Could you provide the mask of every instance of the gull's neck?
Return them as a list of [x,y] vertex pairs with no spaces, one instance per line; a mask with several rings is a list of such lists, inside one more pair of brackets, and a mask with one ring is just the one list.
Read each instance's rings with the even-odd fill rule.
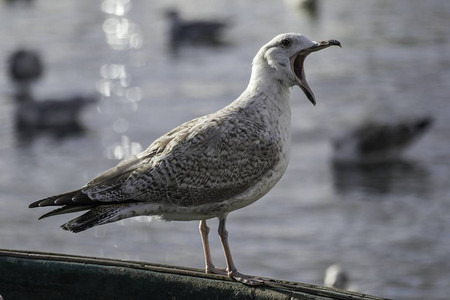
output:
[[250,97],[259,95],[263,94],[273,101],[279,102],[278,104],[284,105],[288,104],[290,93],[289,87],[276,77],[275,69],[267,64],[266,60],[261,55],[257,55],[253,61],[252,67],[252,71],[249,83],[246,89],[243,94]]
[[258,55],[253,60],[252,72],[248,86],[238,99],[225,108],[225,112],[229,110],[243,112],[245,108],[245,118],[254,118],[256,122],[263,122],[263,125],[272,128],[279,128],[278,133],[283,132],[283,139],[287,140],[290,135],[290,124],[291,112],[289,100],[290,92],[289,87],[276,77],[276,70],[268,65],[264,58]]

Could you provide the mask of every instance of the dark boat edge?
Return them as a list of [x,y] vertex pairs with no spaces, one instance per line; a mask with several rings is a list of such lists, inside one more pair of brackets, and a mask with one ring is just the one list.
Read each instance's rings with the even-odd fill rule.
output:
[[62,254],[31,251],[0,249],[0,294],[4,300],[16,299],[149,299],[303,299],[382,300],[375,296],[314,285],[270,279],[263,286],[251,287],[234,281],[228,277],[211,274],[206,274],[203,270],[190,268],[143,262]]

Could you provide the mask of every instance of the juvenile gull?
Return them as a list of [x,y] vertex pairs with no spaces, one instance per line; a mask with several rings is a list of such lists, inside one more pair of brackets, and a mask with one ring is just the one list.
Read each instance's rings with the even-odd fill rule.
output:
[[[310,53],[341,43],[335,40],[315,42],[297,33],[280,34],[261,48],[253,60],[252,73],[248,87],[233,103],[216,112],[184,123],[156,140],[144,151],[97,176],[80,189],[34,202],[29,207],[62,206],[42,216],[42,218],[60,214],[88,210],[88,212],[62,225],[63,229],[78,233],[91,227],[141,215],[157,216],[166,221],[200,220],[199,227],[203,244],[206,272],[227,275],[236,280],[251,285],[262,284],[260,279],[239,273],[234,265],[227,239],[228,234],[225,225],[228,213],[251,204],[267,193],[283,175],[288,164],[290,143],[290,121],[289,88],[296,85],[302,89],[310,101],[315,105],[315,98],[305,78],[303,62]],[[209,229],[205,221],[214,217],[219,219],[218,232],[226,260],[226,269],[218,269],[212,263],[208,240]]]

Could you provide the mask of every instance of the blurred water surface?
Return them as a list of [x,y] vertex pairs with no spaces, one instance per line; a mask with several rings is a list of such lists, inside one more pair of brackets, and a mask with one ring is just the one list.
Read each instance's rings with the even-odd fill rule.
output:
[[[203,256],[196,222],[180,223],[148,222],[149,218],[130,219],[77,234],[68,233],[58,228],[69,216],[60,216],[40,221],[35,220],[46,210],[26,208],[31,201],[76,188],[100,172],[116,164],[118,158],[147,146],[156,138],[180,123],[223,107],[240,94],[248,82],[251,60],[258,49],[275,35],[284,32],[300,32],[315,40],[338,39],[344,49],[333,48],[310,56],[306,64],[306,74],[318,100],[318,107],[312,107],[300,90],[294,88],[291,95],[293,135],[291,162],[286,174],[275,188],[259,202],[229,215],[230,243],[238,269],[245,273],[317,284],[322,284],[324,270],[332,263],[340,263],[349,273],[352,288],[362,292],[400,299],[446,299],[450,293],[450,199],[450,107],[449,103],[450,63],[450,2],[441,0],[356,1],[342,0],[322,0],[316,13],[310,14],[297,8],[295,1],[163,1],[61,1],[38,0],[29,5],[1,3],[0,106],[0,247],[130,259],[203,268]],[[37,98],[78,93],[102,93],[102,101],[84,113],[83,121],[88,130],[84,135],[60,140],[44,134],[25,144],[14,134],[13,119],[12,86],[5,74],[7,56],[18,47],[37,48],[47,66],[45,76],[35,87]],[[433,127],[399,162],[375,168],[335,167],[330,163],[332,152],[330,137],[367,119],[383,121],[430,114],[434,119]],[[184,48],[175,57],[167,51],[164,11],[171,6],[178,7],[187,18],[225,19],[232,24],[225,36],[230,45],[220,48]],[[219,242],[211,238],[216,265],[224,264]]]

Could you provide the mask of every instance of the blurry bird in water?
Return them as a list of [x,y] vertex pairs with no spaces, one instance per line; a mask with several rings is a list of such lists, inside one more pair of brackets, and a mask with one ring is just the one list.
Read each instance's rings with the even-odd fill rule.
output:
[[228,25],[225,21],[209,20],[183,20],[178,11],[174,9],[171,9],[166,12],[166,18],[169,23],[169,45],[173,51],[182,45],[210,45],[215,46],[224,44],[222,37],[223,32]]
[[328,267],[325,272],[324,282],[324,286],[342,289],[347,289],[348,287],[349,278],[347,273],[340,266],[336,264],[333,264]]
[[21,134],[30,135],[45,130],[60,135],[82,131],[83,127],[80,123],[79,116],[83,108],[98,101],[97,97],[86,95],[74,95],[66,98],[36,99],[33,94],[31,85],[36,81],[41,78],[44,71],[44,66],[40,57],[36,51],[25,49],[19,49],[10,55],[8,72],[10,79],[15,83],[15,90],[13,98],[16,103],[15,112],[15,127]]
[[334,155],[333,159],[335,163],[347,163],[351,162],[364,163],[378,163],[398,159],[403,151],[427,131],[431,127],[433,120],[430,116],[414,118],[407,120],[392,122],[390,124],[382,123],[370,122],[346,132],[334,138],[333,143],[334,151]]
[[[62,225],[62,229],[79,232],[95,226],[141,215],[157,216],[166,221],[179,221],[200,220],[200,230],[205,258],[206,272],[227,275],[238,281],[251,285],[262,284],[262,280],[239,273],[234,264],[228,242],[228,233],[225,226],[228,213],[251,204],[267,193],[283,175],[288,165],[290,145],[290,119],[289,88],[296,85],[300,87],[312,103],[316,103],[315,97],[305,78],[304,63],[307,56],[313,52],[332,46],[341,46],[337,40],[314,42],[302,35],[288,32],[277,36],[259,50],[253,61],[251,77],[247,89],[233,102],[217,112],[184,123],[159,138],[144,151],[122,162],[96,177],[80,189],[34,202],[29,207],[62,206],[40,218],[61,214],[89,210],[86,213]],[[205,220],[215,217],[219,219],[218,232],[226,260],[227,269],[217,269],[212,262],[208,239],[209,229]]]

